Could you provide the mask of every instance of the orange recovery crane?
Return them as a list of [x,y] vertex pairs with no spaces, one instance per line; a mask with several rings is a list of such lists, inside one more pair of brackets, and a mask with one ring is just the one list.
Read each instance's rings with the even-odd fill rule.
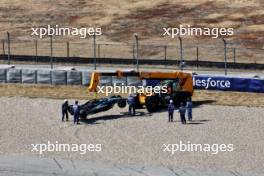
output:
[[117,78],[128,77],[135,77],[141,80],[147,80],[149,81],[154,80],[158,80],[159,82],[158,86],[165,86],[167,90],[165,93],[153,93],[149,95],[142,93],[137,93],[136,97],[137,107],[139,108],[145,106],[149,112],[153,112],[157,111],[161,107],[167,106],[169,100],[172,99],[177,107],[181,102],[184,102],[193,95],[193,85],[192,74],[180,71],[168,72],[148,72],[142,71],[138,72],[134,71],[120,71],[118,70],[114,72],[102,72],[94,71],[91,76],[90,84],[88,88],[88,92],[97,92],[98,84],[99,86],[101,76],[116,76]]

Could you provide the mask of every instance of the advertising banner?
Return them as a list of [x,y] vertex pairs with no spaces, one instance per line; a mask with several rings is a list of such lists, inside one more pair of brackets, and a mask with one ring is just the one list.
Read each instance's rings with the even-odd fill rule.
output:
[[[193,83],[194,89],[207,90],[215,90],[228,91],[247,92],[251,92],[264,93],[264,79],[252,78],[242,78],[236,77],[222,76],[202,75],[193,75]],[[146,85],[149,86],[155,86],[159,84],[161,80],[157,80],[147,79],[146,81]]]
[[264,93],[264,79],[252,78],[247,78],[231,77],[219,76],[195,75],[197,76],[193,76],[193,81],[194,89],[216,90],[230,91],[249,92],[255,92]]

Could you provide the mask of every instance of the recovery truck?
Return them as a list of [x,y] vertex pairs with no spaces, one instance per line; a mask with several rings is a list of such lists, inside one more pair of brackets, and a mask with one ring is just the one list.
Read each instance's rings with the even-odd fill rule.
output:
[[140,108],[145,107],[151,113],[156,111],[163,107],[167,106],[170,99],[172,99],[175,105],[179,106],[181,102],[186,102],[189,97],[190,99],[193,93],[193,89],[192,74],[179,71],[171,72],[148,72],[140,71],[142,72],[130,71],[124,71],[106,72],[102,72],[94,71],[92,74],[90,84],[88,88],[88,92],[97,92],[97,87],[99,84],[101,76],[116,76],[117,78],[128,77],[135,77],[145,81],[152,81],[154,80],[160,82],[156,86],[167,86],[167,93],[153,93],[149,95],[142,93],[138,93],[136,96],[136,108]]

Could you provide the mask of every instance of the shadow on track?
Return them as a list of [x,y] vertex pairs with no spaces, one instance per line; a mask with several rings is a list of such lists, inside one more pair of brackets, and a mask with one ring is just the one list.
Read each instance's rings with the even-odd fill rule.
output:
[[[212,120],[194,120],[190,121],[187,121],[186,125],[201,125],[207,123],[205,122],[209,122]],[[175,120],[171,123],[181,123],[181,121],[179,120]]]
[[193,108],[196,108],[202,105],[211,104],[217,102],[214,100],[202,100],[198,101],[193,101]]
[[151,115],[144,113],[146,112],[137,111],[136,112],[135,116],[132,116],[127,113],[128,112],[123,113],[125,112],[118,114],[120,115],[107,115],[91,118],[89,118],[89,115],[87,119],[81,119],[80,121],[86,124],[101,124],[97,122],[99,121],[103,121],[112,120],[123,118],[132,118],[139,117],[147,115],[151,116]]
[[[217,101],[213,100],[201,100],[199,101],[195,101],[191,102],[193,103],[193,108],[198,108],[200,106],[208,104],[211,104]],[[153,113],[166,112],[167,112],[167,108],[165,106],[164,108],[160,108],[157,112],[153,112]],[[177,112],[178,108],[177,106],[175,110],[176,110]]]

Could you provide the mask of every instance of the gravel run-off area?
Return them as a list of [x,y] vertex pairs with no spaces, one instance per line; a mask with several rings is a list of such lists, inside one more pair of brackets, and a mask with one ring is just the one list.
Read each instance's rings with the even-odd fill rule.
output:
[[[264,172],[264,108],[247,107],[239,106],[224,106],[203,104],[193,109],[194,121],[186,125],[182,125],[179,120],[179,114],[175,111],[175,123],[167,123],[167,112],[160,112],[152,114],[148,114],[145,109],[138,110],[136,117],[129,117],[126,113],[127,109],[121,109],[116,106],[109,111],[89,116],[89,120],[82,121],[80,125],[73,125],[72,118],[70,122],[61,122],[60,119],[61,106],[62,100],[51,99],[12,97],[0,97],[0,154],[9,155],[21,155],[47,157],[58,157],[68,159],[85,159],[95,161],[102,161],[108,163],[136,164],[183,168],[202,168],[232,170],[236,171],[260,173]],[[82,156],[79,152],[45,152],[41,155],[32,151],[32,144],[43,143],[47,145],[48,141],[53,142],[73,144],[102,144],[102,152],[89,152]],[[177,152],[173,154],[163,151],[163,144],[177,144],[181,141],[184,143],[205,144],[234,144],[234,151],[230,152],[220,152],[214,155],[210,152]],[[73,103],[72,99],[69,103]]]

